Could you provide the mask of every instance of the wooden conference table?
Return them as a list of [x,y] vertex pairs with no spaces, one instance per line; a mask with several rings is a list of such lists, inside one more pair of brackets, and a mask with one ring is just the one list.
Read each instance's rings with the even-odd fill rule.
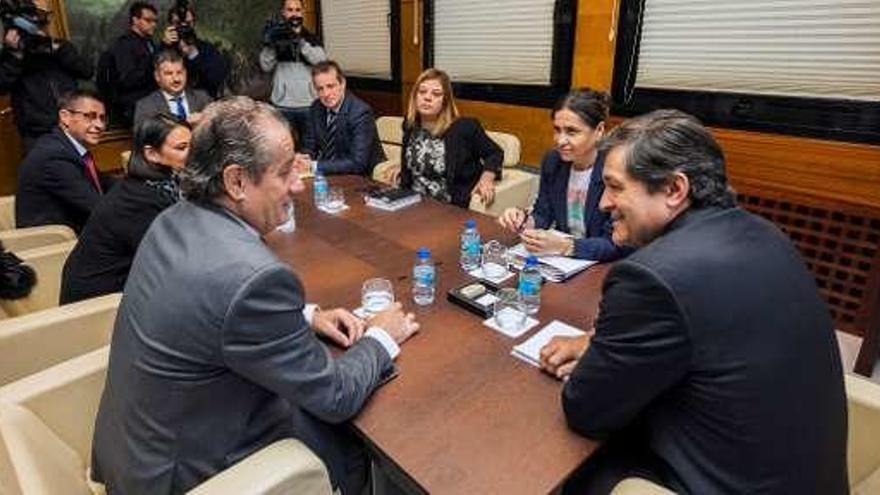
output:
[[[310,189],[296,199],[296,232],[271,236],[268,244],[301,276],[309,301],[328,307],[358,308],[362,281],[375,276],[393,281],[396,299],[404,302],[405,309],[416,313],[422,330],[403,345],[397,362],[401,375],[375,392],[353,424],[375,449],[395,464],[418,489],[434,494],[549,493],[596,449],[596,444],[569,431],[560,404],[561,383],[510,355],[511,348],[533,334],[535,329],[518,339],[509,338],[482,325],[481,318],[446,301],[446,291],[469,280],[458,265],[460,232],[465,219],[475,218],[483,239],[497,239],[510,245],[515,241],[514,236],[499,229],[493,218],[429,200],[397,212],[385,212],[366,207],[361,197],[370,183],[359,177],[330,177],[330,186],[343,186],[349,209],[333,216],[314,209]],[[601,286],[607,267],[595,266],[565,283],[544,285],[538,318],[542,326],[555,318],[582,328],[597,309]],[[412,303],[410,278],[418,247],[429,247],[437,267],[437,295],[433,305],[421,308]]]

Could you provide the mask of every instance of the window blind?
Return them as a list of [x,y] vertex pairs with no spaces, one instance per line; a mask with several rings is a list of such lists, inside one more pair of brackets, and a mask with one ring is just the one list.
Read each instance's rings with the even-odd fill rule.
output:
[[639,88],[654,88],[747,93],[803,97],[868,100],[880,100],[880,0],[645,0],[635,86]]
[[446,71],[454,82],[547,85],[551,84],[551,69],[554,34],[554,0],[507,0],[503,2],[492,2],[468,0],[435,0],[434,5],[433,46],[435,67]]
[[338,62],[347,75],[386,80],[392,80],[390,28],[388,24],[390,5],[388,0],[324,0],[321,4],[322,30],[324,45],[329,57]]

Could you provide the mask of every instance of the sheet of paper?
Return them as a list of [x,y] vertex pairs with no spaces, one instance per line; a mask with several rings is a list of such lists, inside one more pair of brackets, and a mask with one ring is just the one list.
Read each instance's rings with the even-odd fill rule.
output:
[[477,268],[469,272],[470,275],[476,278],[485,280],[495,284],[499,285],[504,282],[511,278],[514,274],[514,272],[510,270],[505,270],[503,274],[495,277],[489,277],[484,274],[482,267]]
[[513,347],[511,355],[535,366],[539,366],[540,355],[540,351],[554,336],[566,336],[571,337],[585,335],[584,331],[562,322],[558,320],[554,320],[548,324],[534,335],[522,343]]
[[[516,329],[505,329],[499,326],[495,320],[494,314],[483,322],[484,325],[505,335],[512,338],[516,338],[524,334],[539,324],[539,321],[531,317],[527,317],[523,325]],[[505,308],[505,311],[515,311],[513,308]]]

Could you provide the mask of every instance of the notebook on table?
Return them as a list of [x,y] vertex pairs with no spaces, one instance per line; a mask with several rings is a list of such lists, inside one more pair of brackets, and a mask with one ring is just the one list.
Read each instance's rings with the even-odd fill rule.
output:
[[528,363],[534,366],[539,366],[540,360],[540,350],[555,336],[573,337],[585,335],[584,331],[557,320],[554,320],[543,328],[530,338],[520,344],[513,347],[511,355]]
[[[585,270],[591,266],[595,265],[598,261],[580,259],[563,256],[553,255],[538,255],[539,269],[543,277],[547,280],[553,282],[562,282]],[[521,242],[508,250],[511,260],[517,269],[522,269],[525,263],[525,260],[530,254]]]
[[391,189],[382,189],[368,193],[365,197],[366,204],[371,207],[386,211],[396,211],[408,207],[421,201],[421,195],[418,193],[409,189],[397,188]]

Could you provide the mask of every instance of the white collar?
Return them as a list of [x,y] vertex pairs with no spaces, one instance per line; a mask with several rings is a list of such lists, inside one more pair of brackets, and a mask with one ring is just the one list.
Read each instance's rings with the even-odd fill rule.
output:
[[88,150],[77,140],[69,134],[66,130],[62,128],[63,132],[73,145],[78,153],[81,158],[86,154]]

